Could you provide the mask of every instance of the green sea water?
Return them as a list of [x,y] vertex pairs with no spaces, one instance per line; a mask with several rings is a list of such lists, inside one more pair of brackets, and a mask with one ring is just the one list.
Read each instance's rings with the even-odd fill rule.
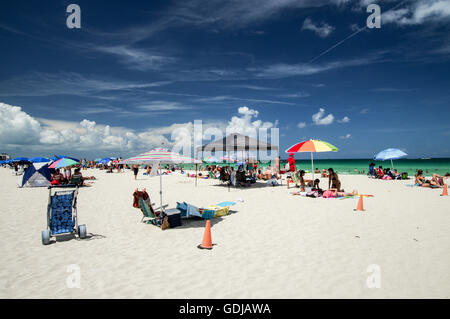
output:
[[[318,168],[319,170],[332,168],[337,172],[343,174],[367,174],[369,164],[372,162],[376,164],[376,167],[380,166],[391,168],[391,161],[375,161],[371,159],[318,159],[314,161],[314,168]],[[422,169],[426,175],[436,173],[442,175],[446,173],[450,173],[450,158],[433,158],[431,159],[401,159],[393,161],[394,167],[396,169],[400,172],[407,172],[410,176],[415,174],[418,169]],[[306,159],[296,159],[296,165],[297,169],[302,169],[306,171],[311,171],[311,161]],[[262,163],[258,166],[265,167],[271,165],[270,163]],[[284,167],[286,161],[281,159],[281,167]],[[231,164],[219,164],[220,166],[229,165]],[[206,162],[203,166],[209,165]]]

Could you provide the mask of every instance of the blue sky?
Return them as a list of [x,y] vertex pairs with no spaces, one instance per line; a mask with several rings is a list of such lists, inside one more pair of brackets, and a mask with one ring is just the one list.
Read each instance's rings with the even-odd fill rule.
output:
[[[412,157],[450,157],[450,0],[412,0],[401,1],[333,0],[161,1],[78,1],[39,1],[1,2],[0,7],[0,39],[3,44],[0,53],[0,149],[15,155],[44,155],[64,152],[77,156],[97,157],[109,155],[126,157],[162,145],[170,146],[177,141],[171,134],[176,129],[182,129],[182,139],[191,131],[193,120],[202,120],[205,127],[231,128],[245,133],[251,128],[279,128],[281,150],[307,138],[323,139],[339,147],[340,152],[320,154],[319,158],[369,158],[384,148],[395,147],[405,150]],[[366,29],[368,3],[379,3],[382,12],[381,28]],[[81,29],[68,29],[66,8],[72,2],[81,7]]]

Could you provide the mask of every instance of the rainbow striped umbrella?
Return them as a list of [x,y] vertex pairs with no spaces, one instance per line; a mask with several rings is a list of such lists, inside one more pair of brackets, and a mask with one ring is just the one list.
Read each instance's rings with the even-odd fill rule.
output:
[[338,148],[331,144],[327,142],[319,140],[308,140],[296,144],[287,149],[286,153],[311,152],[312,169],[312,173],[313,179],[314,181],[314,175],[313,154],[315,152],[325,152],[334,151],[334,152],[338,151]]
[[62,158],[52,163],[49,167],[50,168],[59,168],[72,166],[80,163],[69,158]]

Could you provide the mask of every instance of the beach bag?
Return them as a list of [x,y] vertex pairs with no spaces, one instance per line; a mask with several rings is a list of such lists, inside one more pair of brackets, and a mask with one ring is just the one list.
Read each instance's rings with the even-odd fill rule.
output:
[[167,215],[166,214],[163,218],[163,223],[162,221],[161,228],[162,230],[166,230],[166,229],[170,228],[169,219]]
[[401,179],[404,179],[402,180],[407,179],[408,179],[408,173],[407,172],[403,172],[401,175]]

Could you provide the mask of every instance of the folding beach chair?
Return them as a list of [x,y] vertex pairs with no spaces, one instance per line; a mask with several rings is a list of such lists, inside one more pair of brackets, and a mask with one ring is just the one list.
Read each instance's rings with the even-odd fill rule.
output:
[[72,175],[70,180],[69,184],[79,186],[79,187],[83,185],[83,181],[81,176],[77,175]]
[[294,184],[295,185],[299,185],[300,183],[299,177],[299,173],[300,172],[296,171],[292,173],[291,176],[292,181]]
[[[149,224],[150,223],[159,226],[161,226],[162,221],[161,218],[161,207],[154,209],[150,203],[150,205],[145,202],[141,197],[139,200],[141,211],[143,214],[143,218],[142,216],[141,222]],[[163,205],[164,208],[168,206],[169,205]]]

